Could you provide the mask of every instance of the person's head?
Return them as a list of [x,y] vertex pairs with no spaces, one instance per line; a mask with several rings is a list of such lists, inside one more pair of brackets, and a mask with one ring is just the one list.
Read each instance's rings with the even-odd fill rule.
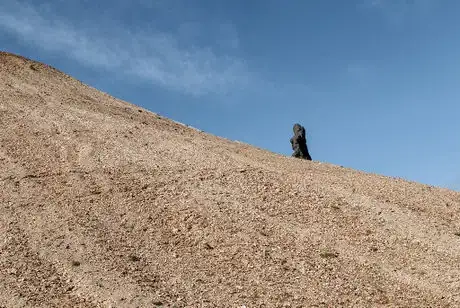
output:
[[301,131],[302,127],[300,124],[296,123],[297,124],[294,124],[293,128],[293,132],[295,133]]

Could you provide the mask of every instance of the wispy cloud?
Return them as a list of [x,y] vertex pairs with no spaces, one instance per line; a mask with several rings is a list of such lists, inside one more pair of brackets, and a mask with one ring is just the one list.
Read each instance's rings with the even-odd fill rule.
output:
[[[149,28],[145,30],[131,30],[122,26],[111,25],[110,31],[102,31],[94,25],[79,26],[63,18],[59,18],[52,10],[42,10],[38,7],[27,3],[15,0],[3,0],[0,4],[0,31],[11,34],[28,46],[32,45],[45,51],[59,53],[75,60],[84,65],[94,67],[136,78],[170,89],[184,92],[193,95],[220,94],[247,87],[252,77],[243,60],[224,52],[215,52],[212,46],[199,46],[191,44],[182,44],[181,35]],[[223,24],[220,33],[220,41],[226,48],[238,48],[238,36],[231,24]]]

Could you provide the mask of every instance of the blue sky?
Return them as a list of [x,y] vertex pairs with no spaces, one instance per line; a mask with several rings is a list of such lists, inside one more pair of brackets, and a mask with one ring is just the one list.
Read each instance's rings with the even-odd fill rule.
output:
[[282,154],[291,155],[290,142],[293,123],[299,122],[306,127],[309,148],[313,159],[356,169],[460,190],[460,102],[460,20],[460,1],[452,0],[289,0],[194,0],[103,0],[95,1],[48,0],[1,0],[0,5],[0,49],[16,53],[50,64],[99,89],[160,114],[219,136],[241,141]]

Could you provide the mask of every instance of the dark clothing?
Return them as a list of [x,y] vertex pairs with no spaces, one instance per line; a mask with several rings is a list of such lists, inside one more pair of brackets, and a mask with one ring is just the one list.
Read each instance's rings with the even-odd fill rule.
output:
[[294,157],[300,158],[308,160],[312,160],[307,147],[306,140],[305,129],[299,124],[295,124],[293,128],[294,135],[290,140],[294,153],[291,155]]

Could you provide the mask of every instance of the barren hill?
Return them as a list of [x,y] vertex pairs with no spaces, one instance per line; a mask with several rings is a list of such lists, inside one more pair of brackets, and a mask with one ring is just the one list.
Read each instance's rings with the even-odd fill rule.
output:
[[460,307],[460,194],[452,191],[356,171],[328,164],[294,159],[200,132],[100,92],[51,67],[14,55],[0,52],[0,307],[352,307]]

